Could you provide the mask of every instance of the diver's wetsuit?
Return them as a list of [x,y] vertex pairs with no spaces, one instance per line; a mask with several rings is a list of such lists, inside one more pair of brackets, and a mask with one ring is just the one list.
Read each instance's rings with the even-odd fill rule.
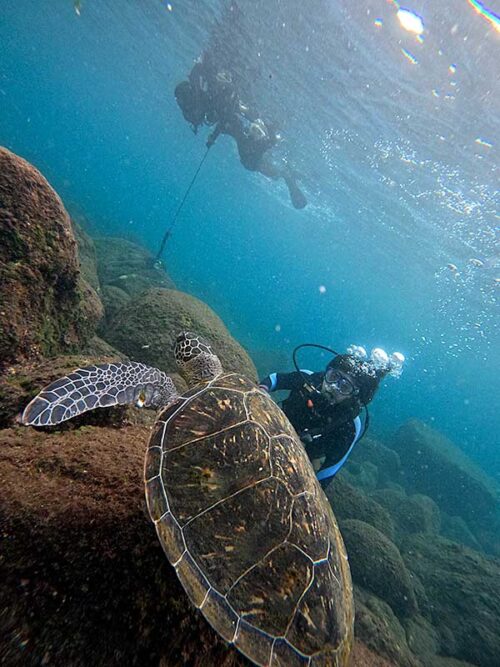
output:
[[[297,371],[289,373],[271,373],[259,383],[270,392],[289,389],[290,394],[282,403],[283,410],[304,443],[310,460],[326,457],[318,473],[318,480],[329,480],[345,462],[353,446],[361,434],[361,422],[357,414],[353,415],[351,411],[346,412],[344,404],[331,405],[323,396],[306,388],[303,375]],[[324,376],[323,372],[302,371],[312,386],[320,390]]]

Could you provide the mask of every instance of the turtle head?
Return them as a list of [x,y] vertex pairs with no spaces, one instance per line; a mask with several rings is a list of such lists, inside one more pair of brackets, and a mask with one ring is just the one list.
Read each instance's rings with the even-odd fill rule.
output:
[[180,372],[186,379],[190,386],[206,380],[210,380],[220,375],[223,371],[221,363],[219,359],[208,342],[201,336],[192,332],[185,331],[178,334],[174,346],[174,357]]

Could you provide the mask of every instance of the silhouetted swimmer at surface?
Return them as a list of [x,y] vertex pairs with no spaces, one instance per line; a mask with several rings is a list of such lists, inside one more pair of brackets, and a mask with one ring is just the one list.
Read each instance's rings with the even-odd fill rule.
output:
[[236,142],[241,163],[247,170],[256,171],[273,180],[283,178],[288,188],[292,204],[297,209],[303,209],[308,203],[297,183],[297,178],[285,162],[276,163],[264,154],[278,143],[279,136],[272,126],[261,119],[246,105],[242,102],[237,92],[230,72],[217,70],[209,54],[204,53],[191,70],[188,81],[183,81],[176,86],[175,97],[184,117],[196,134],[200,125],[216,125],[207,142],[208,149],[214,144],[220,134],[232,135]]

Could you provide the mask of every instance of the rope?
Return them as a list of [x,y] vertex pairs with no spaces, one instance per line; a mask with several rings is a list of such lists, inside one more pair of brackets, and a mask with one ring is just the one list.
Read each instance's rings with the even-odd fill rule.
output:
[[210,149],[208,146],[197,168],[179,205],[174,215],[171,223],[164,235],[158,252],[155,259],[155,263],[161,262],[161,257],[164,251],[166,244],[172,233],[172,230],[187,198],[192,188],[201,169]]

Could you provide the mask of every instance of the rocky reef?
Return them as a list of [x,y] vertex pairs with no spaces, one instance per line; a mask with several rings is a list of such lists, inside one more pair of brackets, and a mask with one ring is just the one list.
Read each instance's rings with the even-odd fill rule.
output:
[[79,270],[76,242],[69,217],[59,197],[38,170],[24,160],[0,147],[0,369],[20,360],[29,360],[43,356],[76,351],[90,340],[103,313],[102,305],[93,287],[84,280]]
[[[228,648],[190,604],[158,542],[144,502],[143,460],[154,412],[112,407],[89,413],[61,427],[35,431],[16,425],[17,414],[43,385],[81,365],[127,359],[143,361],[172,373],[181,391],[185,386],[172,365],[171,344],[178,329],[196,329],[212,340],[226,367],[256,378],[256,370],[250,355],[232,336],[216,313],[196,297],[178,291],[164,267],[155,267],[152,255],[138,244],[120,238],[93,238],[70,220],[59,197],[35,168],[6,150],[0,149],[0,530],[0,664],[10,665],[159,665],[163,667],[220,665],[224,667],[250,665],[238,652]],[[345,468],[326,489],[347,544],[355,590],[356,616],[352,667],[496,667],[500,653],[500,581],[498,505],[497,489],[453,444],[425,425],[415,421],[404,424],[389,442],[364,437]],[[258,366],[265,366],[266,353],[257,353]]]
[[[499,624],[500,620],[500,561],[492,555],[495,543],[491,536],[498,533],[498,505],[494,507],[495,487],[451,442],[442,447],[443,436],[425,425],[414,421],[402,426],[394,438],[400,441],[396,451],[367,437],[358,447],[350,463],[329,485],[326,492],[334,508],[347,546],[356,594],[356,636],[378,654],[386,657],[396,665],[432,667],[459,665],[495,666],[500,654]],[[442,507],[463,515],[454,517],[463,530],[457,530],[453,541],[448,539],[450,519]],[[424,471],[427,461],[440,462],[442,473],[439,484],[436,476],[425,477]],[[474,530],[478,540],[467,527],[473,507],[486,514],[475,522]],[[459,477],[465,498],[452,502],[456,489],[447,486]],[[407,468],[406,460],[417,456],[420,467]],[[475,551],[466,544],[474,540]],[[480,544],[479,537],[488,537]]]

